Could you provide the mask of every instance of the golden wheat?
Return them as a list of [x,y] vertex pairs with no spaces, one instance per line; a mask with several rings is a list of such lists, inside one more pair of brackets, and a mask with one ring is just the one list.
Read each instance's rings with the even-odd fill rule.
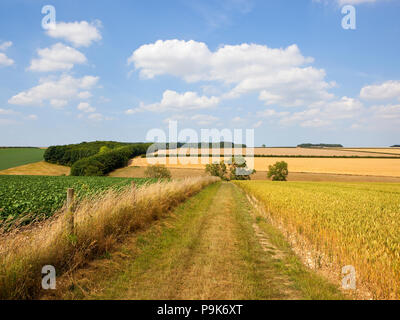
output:
[[237,182],[237,184],[264,204],[266,210],[272,219],[284,225],[289,234],[295,234],[307,240],[310,245],[338,266],[353,265],[356,269],[358,280],[372,293],[374,298],[385,299],[400,299],[400,243],[399,239],[400,223],[400,184],[333,183],[288,182],[284,183],[264,181]]

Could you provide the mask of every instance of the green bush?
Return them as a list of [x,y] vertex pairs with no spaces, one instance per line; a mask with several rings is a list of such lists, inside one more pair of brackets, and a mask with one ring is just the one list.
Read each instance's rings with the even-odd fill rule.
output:
[[150,178],[161,179],[169,179],[171,178],[171,174],[170,172],[165,166],[161,165],[151,165],[146,168],[145,173],[146,177]]
[[289,172],[288,171],[288,164],[284,161],[280,161],[282,162],[277,162],[273,165],[271,165],[269,166],[268,175],[267,173],[268,178],[272,178],[273,181],[286,181]]

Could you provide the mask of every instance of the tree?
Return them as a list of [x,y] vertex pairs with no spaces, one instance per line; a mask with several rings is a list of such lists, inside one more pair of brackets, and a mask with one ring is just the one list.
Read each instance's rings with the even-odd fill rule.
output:
[[272,178],[273,181],[287,181],[288,171],[288,164],[284,161],[280,161],[282,162],[277,162],[273,165],[270,165],[269,167],[268,174],[268,178]]
[[150,178],[161,179],[169,179],[171,178],[171,174],[170,172],[165,166],[161,165],[151,165],[147,167],[145,171],[145,175]]
[[262,144],[262,147],[265,148],[267,146],[264,144]]
[[111,151],[111,149],[106,146],[102,146],[99,151],[100,154],[103,154],[109,152],[107,151]]
[[230,180],[251,180],[251,175],[255,173],[257,171],[253,170],[250,170],[247,166],[247,164],[245,158],[241,157],[235,157],[230,160]]
[[207,164],[205,170],[207,174],[208,172],[211,176],[215,176],[220,178],[223,180],[228,180],[226,174],[227,176],[227,168],[225,162],[224,164],[224,160],[219,163]]
[[250,175],[256,171],[248,169],[245,159],[242,157],[235,157],[226,162],[222,161],[219,163],[215,163],[206,165],[206,172],[213,176],[219,177],[223,180],[229,181],[230,180],[250,180]]

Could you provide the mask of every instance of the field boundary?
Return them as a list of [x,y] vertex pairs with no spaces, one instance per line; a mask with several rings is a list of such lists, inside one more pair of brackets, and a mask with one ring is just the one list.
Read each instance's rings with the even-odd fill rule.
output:
[[196,155],[176,154],[147,155],[146,158],[164,158],[162,157],[169,158],[177,157],[190,158],[214,158],[212,157],[225,158],[239,157],[250,158],[308,158],[312,159],[316,158],[329,159],[400,159],[400,154],[384,153],[374,152],[370,153],[382,154],[386,154],[389,156],[335,156],[313,155],[246,155],[240,154],[236,155],[212,154],[200,154]]

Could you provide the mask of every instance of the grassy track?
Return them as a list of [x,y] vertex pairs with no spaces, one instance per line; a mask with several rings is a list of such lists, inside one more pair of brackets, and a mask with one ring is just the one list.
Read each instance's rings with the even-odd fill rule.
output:
[[168,218],[164,219],[146,231],[134,236],[117,250],[90,264],[86,269],[78,271],[71,277],[61,279],[57,284],[57,291],[47,298],[98,299],[271,299],[338,299],[343,298],[336,288],[322,279],[304,268],[277,231],[253,213],[253,210],[242,190],[230,183],[219,183],[210,186],[183,204]]
[[44,149],[34,148],[7,148],[1,149],[0,147],[0,170],[3,170],[31,163],[38,162],[43,160],[43,155],[45,151]]

